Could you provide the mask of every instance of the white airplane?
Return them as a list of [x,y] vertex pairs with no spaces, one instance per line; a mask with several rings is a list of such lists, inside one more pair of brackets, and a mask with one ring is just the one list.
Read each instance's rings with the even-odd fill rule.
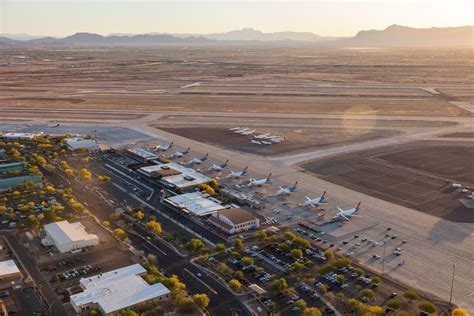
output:
[[270,182],[271,180],[270,178],[272,174],[270,173],[266,178],[258,180],[254,179],[250,179],[248,186],[248,187],[261,186]]
[[210,171],[223,171],[221,170],[228,166],[228,164],[229,160],[226,160],[225,162],[219,165],[214,164],[210,167],[207,169]]
[[248,130],[250,129],[248,128],[244,128],[242,129],[238,129],[233,131],[234,133],[239,134]]
[[254,136],[255,139],[266,139],[270,137],[271,135],[267,133],[268,134],[262,134]]
[[185,151],[181,152],[175,152],[172,156],[172,158],[180,158],[188,154],[190,150],[190,147],[188,147]]
[[306,200],[302,205],[302,206],[313,207],[318,207],[321,203],[325,203],[326,199],[325,194],[326,196],[326,191],[324,191],[322,195],[320,197],[312,199],[307,196],[306,195]]
[[361,202],[359,202],[355,207],[348,210],[344,210],[339,207],[338,208],[339,212],[332,218],[335,220],[342,220],[349,221],[352,217],[353,216],[357,216],[356,214],[361,210],[360,206]]
[[261,141],[261,144],[264,145],[270,145],[273,143],[270,141]]
[[251,139],[253,140],[250,140],[251,143],[259,145],[262,145],[262,142],[258,141]]
[[57,124],[51,124],[47,126],[50,127],[54,127],[52,128],[56,127],[59,127],[60,125],[60,123],[55,123]]
[[231,171],[226,177],[227,178],[239,178],[245,175],[246,175],[248,167],[246,166],[242,171],[236,172]]
[[251,135],[256,132],[254,131],[256,130],[249,130],[242,132],[239,134],[244,135]]
[[199,158],[197,158],[195,157],[188,162],[190,164],[200,164],[208,159],[208,153],[205,154],[205,155]]
[[288,195],[291,193],[295,192],[297,190],[297,186],[298,182],[296,181],[293,186],[292,186],[288,188],[284,188],[280,186],[278,190],[276,191],[275,196]]
[[232,127],[234,128],[230,128],[229,131],[236,131],[242,129],[239,127]]
[[175,147],[173,146],[174,142],[173,141],[168,145],[160,145],[156,146],[155,150],[165,151],[169,150]]

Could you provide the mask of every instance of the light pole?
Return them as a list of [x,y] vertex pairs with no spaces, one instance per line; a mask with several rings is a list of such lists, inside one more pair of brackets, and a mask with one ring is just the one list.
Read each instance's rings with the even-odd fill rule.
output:
[[450,294],[449,304],[451,305],[452,301],[452,300],[454,285],[455,272],[456,264],[453,264],[453,269],[452,278]]

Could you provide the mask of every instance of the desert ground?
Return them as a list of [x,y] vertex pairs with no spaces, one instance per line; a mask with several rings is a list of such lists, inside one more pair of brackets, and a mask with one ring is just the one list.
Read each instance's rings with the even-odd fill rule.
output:
[[[297,180],[302,188],[297,199],[319,195],[327,189],[331,198],[328,217],[337,207],[352,207],[358,200],[363,202],[363,217],[351,220],[349,224],[330,232],[335,240],[352,232],[362,232],[369,238],[380,234],[388,226],[408,243],[405,251],[407,263],[401,270],[394,267],[387,270],[392,277],[443,298],[448,298],[452,264],[456,263],[454,302],[474,311],[474,210],[459,204],[464,195],[449,188],[448,181],[457,181],[472,188],[473,124],[474,59],[473,50],[411,49],[360,50],[249,44],[245,46],[173,47],[133,49],[80,48],[76,47],[0,49],[0,131],[44,131],[50,133],[83,133],[99,136],[102,143],[115,147],[164,144],[172,140],[181,148],[191,147],[192,154],[197,156],[209,151],[212,163],[230,159],[232,171],[248,165],[252,177],[258,178],[272,172],[275,184],[287,186]],[[261,148],[250,145],[249,138],[232,135],[227,129],[238,126],[251,128],[263,133],[271,132],[288,138],[286,143]],[[295,208],[295,221],[315,214]],[[364,263],[371,258],[362,252],[354,257]],[[57,128],[49,126],[52,122],[61,124]]]

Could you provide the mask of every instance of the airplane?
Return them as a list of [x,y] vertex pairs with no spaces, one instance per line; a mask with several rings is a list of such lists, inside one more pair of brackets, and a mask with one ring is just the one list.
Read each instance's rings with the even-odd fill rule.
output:
[[188,154],[190,149],[190,147],[188,147],[185,151],[181,152],[175,152],[172,156],[172,158],[177,158],[175,157],[179,158],[184,156]]
[[356,214],[361,210],[360,206],[361,202],[359,200],[359,203],[355,207],[348,210],[344,210],[339,207],[338,208],[339,212],[332,218],[335,220],[344,220],[349,221],[352,217],[353,216],[357,216]]
[[242,129],[238,129],[233,131],[234,133],[239,134],[248,130],[250,129],[248,128],[244,128]]
[[261,144],[264,145],[270,145],[273,143],[270,141],[261,141]]
[[210,167],[209,168],[208,170],[211,171],[223,171],[221,170],[228,166],[228,164],[229,160],[227,160],[222,164],[218,165],[214,164]]
[[289,195],[291,193],[296,191],[297,190],[297,186],[298,182],[294,182],[296,183],[291,187],[287,188],[284,188],[280,186],[276,193],[274,194],[277,196],[285,195]]
[[270,182],[271,180],[270,178],[272,174],[270,173],[266,178],[258,180],[254,179],[250,179],[248,186],[249,187],[257,186],[261,186]]
[[251,143],[259,145],[262,145],[262,142],[258,141],[251,139],[253,140],[250,140]]
[[200,164],[208,159],[208,153],[205,154],[205,155],[199,158],[197,158],[195,157],[188,162],[190,164]]
[[245,175],[247,172],[248,167],[246,166],[242,171],[236,172],[231,171],[226,177],[227,178],[240,178],[240,177]]
[[165,151],[169,150],[175,147],[172,145],[174,144],[173,140],[169,145],[160,145],[156,146],[156,150]]
[[254,136],[255,139],[266,139],[270,137],[271,135],[267,133],[268,134],[262,134]]
[[58,123],[54,124],[51,124],[47,126],[50,127],[54,127],[52,128],[57,127],[58,127],[61,125]]
[[306,195],[306,200],[303,204],[302,202],[302,206],[313,207],[318,207],[320,204],[325,202],[326,200],[325,194],[326,196],[326,191],[324,191],[322,195],[320,197],[312,199],[307,196]]
[[242,129],[239,127],[234,127],[229,129],[231,131],[236,131]]
[[244,135],[251,135],[256,132],[254,131],[256,130],[249,130],[242,132],[239,134]]

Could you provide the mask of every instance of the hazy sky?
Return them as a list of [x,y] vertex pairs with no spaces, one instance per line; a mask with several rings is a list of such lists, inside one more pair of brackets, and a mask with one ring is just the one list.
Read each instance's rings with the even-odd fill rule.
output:
[[310,31],[321,35],[350,36],[362,29],[382,29],[391,24],[397,24],[416,27],[474,25],[474,0],[319,0],[295,1],[249,0],[245,1],[219,0],[210,1],[186,0],[23,0],[0,0],[0,33],[21,33],[62,36],[78,32],[92,32],[105,35],[111,33],[135,33],[158,32],[181,33],[202,33],[221,32],[250,27],[266,32],[283,31]]

